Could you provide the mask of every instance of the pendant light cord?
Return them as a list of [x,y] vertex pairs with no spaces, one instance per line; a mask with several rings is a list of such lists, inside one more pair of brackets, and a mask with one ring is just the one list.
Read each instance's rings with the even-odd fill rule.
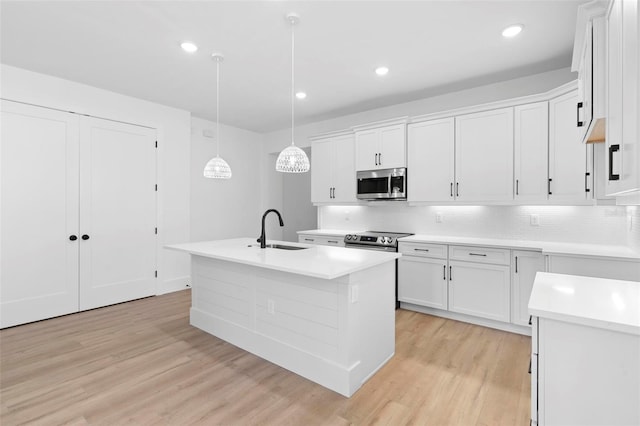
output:
[[294,108],[295,103],[294,98],[294,87],[295,87],[294,83],[295,79],[294,68],[295,57],[294,50],[295,38],[294,34],[295,20],[291,20],[291,35],[292,39],[291,46],[291,54],[292,58],[291,65],[291,119],[292,123],[291,130],[292,147],[294,144]]
[[216,62],[217,66],[216,70],[216,137],[217,147],[216,156],[219,157],[219,96],[220,98],[219,91],[220,69],[220,58],[216,58]]

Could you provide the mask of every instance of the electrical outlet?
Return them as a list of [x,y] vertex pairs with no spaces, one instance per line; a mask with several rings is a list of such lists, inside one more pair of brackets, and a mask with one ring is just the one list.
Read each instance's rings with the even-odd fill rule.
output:
[[436,223],[442,223],[443,219],[443,214],[441,212],[437,212],[436,215]]
[[531,214],[530,217],[530,225],[533,226],[539,226],[540,222],[539,214]]
[[267,302],[267,309],[268,313],[272,315],[275,314],[275,305],[274,300],[270,299],[268,299]]

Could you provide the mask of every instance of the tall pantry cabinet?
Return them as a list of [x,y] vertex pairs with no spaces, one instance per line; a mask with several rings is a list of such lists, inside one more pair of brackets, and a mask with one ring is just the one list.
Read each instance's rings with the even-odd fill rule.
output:
[[156,141],[154,129],[2,100],[2,139],[0,153],[0,327],[6,327],[148,296],[155,294],[156,248]]

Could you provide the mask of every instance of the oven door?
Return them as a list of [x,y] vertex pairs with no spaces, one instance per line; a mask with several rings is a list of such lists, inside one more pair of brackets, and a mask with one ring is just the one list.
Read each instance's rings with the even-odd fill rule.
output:
[[347,248],[352,248],[368,250],[376,251],[397,252],[397,248],[396,247],[386,246],[381,246],[362,244],[348,244],[349,243],[345,244],[346,249]]

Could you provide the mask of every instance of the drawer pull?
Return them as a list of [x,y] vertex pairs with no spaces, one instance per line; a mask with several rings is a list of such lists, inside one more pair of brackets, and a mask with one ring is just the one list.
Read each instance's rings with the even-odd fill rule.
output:
[[446,265],[443,265],[443,280],[446,280]]
[[449,281],[453,280],[452,279],[452,266],[449,266]]
[[338,241],[332,240],[328,240],[328,243],[338,244]]
[[532,315],[530,315],[528,324],[531,325],[532,325]]
[[424,249],[414,248],[414,251],[418,251],[429,252],[429,249]]
[[470,256],[479,256],[484,257],[488,256],[486,254],[474,253],[469,253]]
[[306,238],[303,240],[313,242],[314,240],[315,239]]
[[528,374],[531,374],[532,370],[531,371],[532,364],[532,360],[530,359],[529,367],[528,370]]

